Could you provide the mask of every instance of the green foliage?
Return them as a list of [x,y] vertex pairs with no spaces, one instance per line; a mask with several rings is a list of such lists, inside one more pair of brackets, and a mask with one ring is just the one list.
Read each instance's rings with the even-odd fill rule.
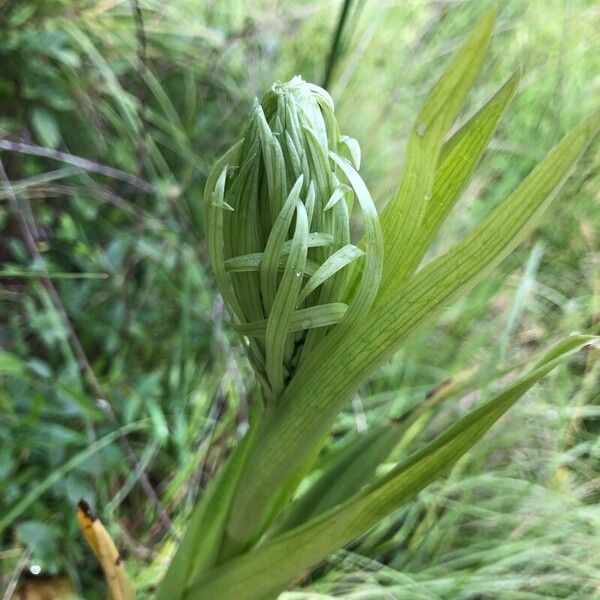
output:
[[185,597],[199,598],[205,595],[217,599],[235,596],[258,600],[284,585],[299,572],[317,563],[331,552],[358,537],[423,488],[468,450],[511,405],[522,396],[524,392],[569,354],[598,339],[591,336],[575,336],[566,340],[548,353],[531,372],[516,381],[506,389],[456,422],[423,448],[402,461],[383,477],[369,485],[357,495],[298,527],[259,546],[256,550],[210,570],[193,585]]
[[[297,80],[275,86],[262,102],[265,111],[277,104],[278,112],[270,111],[266,120],[259,107],[242,140],[218,162],[206,185],[205,202],[208,207],[213,266],[232,316],[240,320],[266,319],[265,350],[248,337],[248,349],[270,404],[255,424],[250,451],[244,453],[242,474],[234,491],[220,479],[208,493],[222,497],[230,508],[225,527],[212,528],[212,517],[186,535],[183,548],[191,565],[190,548],[212,546],[218,558],[184,582],[167,575],[158,597],[228,597],[232,594],[257,599],[273,596],[298,573],[317,564],[332,551],[359,537],[461,457],[533,383],[555,366],[565,352],[595,339],[568,339],[507,390],[450,427],[427,446],[400,462],[384,479],[367,484],[360,473],[353,496],[307,522],[293,521],[295,528],[271,540],[267,531],[270,525],[278,532],[277,519],[315,460],[339,411],[357,390],[359,385],[419,327],[431,320],[487,274],[530,232],[599,128],[600,113],[593,114],[565,136],[501,204],[456,245],[414,274],[440,221],[436,214],[446,215],[476,163],[518,79],[513,77],[444,147],[445,138],[480,69],[495,17],[488,12],[425,100],[411,135],[399,190],[382,215],[384,262],[369,262],[369,256],[380,256],[378,235],[366,237],[360,284],[352,281],[339,298],[360,297],[366,281],[372,295],[357,319],[351,320],[352,310],[325,334],[320,345],[303,348],[302,363],[284,354],[284,348],[296,348],[303,337],[290,329],[290,317],[299,296],[307,258],[311,208],[331,205],[332,187],[320,182],[343,175],[364,209],[371,197],[351,165],[334,152],[341,140],[330,101],[317,89],[314,97],[327,100],[306,105],[303,94],[293,97],[298,85],[309,87]],[[329,145],[328,161],[315,162],[317,134],[307,136],[314,170],[288,173],[285,165],[299,164],[301,153],[291,145],[284,147],[268,136],[270,126],[282,141],[296,129],[294,116],[285,120],[279,106],[295,102],[309,119],[320,104],[323,121],[314,120],[314,130],[322,129],[322,144]],[[261,253],[260,282],[227,277],[225,262],[241,255]],[[283,243],[290,234],[289,257],[278,280]],[[490,114],[489,126],[478,129],[472,125]],[[332,258],[314,255],[319,270]],[[286,384],[283,367],[287,360],[293,366]],[[440,182],[456,177],[457,185],[440,188]],[[248,165],[264,162],[252,178]],[[347,242],[333,237],[334,251]],[[334,203],[351,205],[341,193]],[[226,222],[237,223],[226,236]],[[237,179],[227,180],[228,170],[236,173]],[[405,262],[406,247],[415,253]],[[432,209],[432,197],[443,205]],[[380,289],[379,268],[384,264]],[[326,480],[335,488],[335,477]]]
[[[220,27],[229,27],[227,20],[207,22],[207,16],[191,5],[165,14],[151,2],[141,2],[145,29],[141,32],[130,3],[50,1],[46,2],[5,2],[0,9],[0,86],[2,143],[1,160],[19,204],[14,210],[6,183],[0,182],[0,351],[0,423],[1,451],[0,512],[2,516],[1,550],[13,551],[30,544],[32,561],[47,575],[67,571],[91,598],[100,582],[91,569],[73,519],[74,506],[82,496],[97,507],[117,538],[130,540],[123,550],[153,541],[157,514],[139,484],[139,477],[115,440],[141,419],[147,426],[126,436],[165,504],[185,505],[196,494],[185,475],[201,471],[208,447],[200,441],[215,429],[228,440],[235,435],[234,416],[242,396],[241,386],[221,382],[224,373],[239,372],[219,359],[231,346],[220,325],[221,311],[207,279],[197,201],[207,164],[239,124],[235,115],[221,119],[223,102],[247,94],[248,76],[233,52],[231,64],[215,68],[215,54],[228,43]],[[45,544],[36,544],[19,523],[43,524]],[[210,405],[217,394],[229,400],[216,427]],[[21,215],[31,230],[37,253],[32,257],[18,224]],[[80,343],[102,390],[94,388],[74,344]],[[69,323],[44,282],[44,274],[54,282]],[[1,575],[9,578],[17,561],[8,560],[0,566]],[[113,409],[117,422],[111,423],[102,407],[105,400]],[[113,179],[111,168],[130,178]],[[128,184],[133,175],[146,186]],[[137,515],[133,520],[120,521],[126,514]],[[25,151],[13,148],[25,142]],[[51,155],[55,149],[69,155]]]
[[[594,2],[532,3],[525,0],[397,3],[261,2],[135,1],[6,0],[0,7],[0,125],[1,159],[21,209],[14,211],[5,181],[0,182],[0,557],[0,588],[11,579],[23,556],[47,575],[66,571],[83,598],[106,597],[100,575],[81,541],[72,510],[81,496],[92,502],[117,542],[140,597],[153,597],[178,542],[175,534],[186,530],[179,566],[168,571],[171,581],[215,575],[215,587],[229,569],[246,574],[267,555],[286,559],[286,574],[295,569],[286,536],[303,536],[302,523],[334,526],[323,517],[377,484],[459,419],[531,372],[539,350],[574,331],[598,331],[598,146],[588,151],[530,244],[524,243],[463,299],[406,338],[392,360],[382,363],[335,418],[318,413],[325,433],[278,492],[263,510],[268,529],[244,560],[231,557],[247,545],[226,535],[244,461],[225,457],[249,453],[270,425],[256,408],[262,405],[247,357],[233,330],[264,344],[268,318],[229,324],[213,291],[203,232],[209,233],[199,199],[214,158],[243,135],[242,116],[252,110],[251,99],[277,79],[286,81],[299,72],[307,81],[323,81],[329,49],[335,62],[330,85],[340,129],[361,141],[364,158],[353,139],[341,135],[338,153],[358,169],[379,208],[393,246],[393,227],[385,223],[398,187],[398,166],[410,162],[422,169],[419,181],[402,180],[404,190],[429,190],[430,200],[406,206],[422,224],[418,230],[398,224],[410,243],[390,271],[407,280],[464,236],[507,196],[560,137],[597,106]],[[440,479],[425,488],[356,541],[299,575],[280,599],[339,598],[588,598],[595,593],[600,567],[600,527],[593,482],[597,472],[598,364],[591,349],[560,364]],[[327,281],[348,277],[346,289],[332,302],[295,309],[287,322],[287,331],[302,337],[307,319],[330,337],[356,293],[368,242],[360,239],[365,222],[356,205],[349,213],[350,242],[341,248],[331,233],[309,232],[302,301],[310,304]],[[441,137],[413,122],[427,91],[488,5],[501,10],[479,84],[460,107],[445,107],[459,116]],[[109,421],[75,350],[72,337],[41,275],[51,277],[116,421]],[[175,527],[164,527],[118,441],[123,431]],[[225,279],[237,273],[259,274],[261,251],[225,259]],[[32,230],[39,256],[32,260],[17,221],[20,212]],[[89,169],[47,155],[54,149],[93,161]],[[342,185],[330,199],[337,212],[353,195]],[[332,156],[326,169],[347,185],[343,162]],[[277,267],[278,283],[292,244],[287,238]],[[336,20],[346,4],[347,17],[335,40]],[[13,149],[16,143],[33,144],[37,155]],[[478,71],[476,59],[463,83]],[[498,122],[513,95],[511,110]]]

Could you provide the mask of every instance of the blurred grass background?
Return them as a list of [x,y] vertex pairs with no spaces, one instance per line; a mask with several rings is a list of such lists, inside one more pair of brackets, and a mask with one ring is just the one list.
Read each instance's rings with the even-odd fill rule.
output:
[[[213,160],[237,137],[251,104],[273,81],[297,74],[321,84],[343,2],[151,0],[8,0],[0,5],[0,452],[0,586],[8,599],[17,582],[67,574],[82,598],[103,598],[103,577],[77,531],[73,508],[81,497],[92,503],[122,548],[134,580],[149,596],[193,502],[244,429],[253,383],[208,272],[199,200],[205,175]],[[285,598],[600,598],[600,426],[600,368],[592,352],[586,361],[557,369],[506,417],[450,474],[361,540],[303,579]],[[408,0],[351,2],[329,83],[343,131],[359,139],[363,152],[363,175],[381,207],[397,186],[406,137],[423,96],[483,10],[496,3],[500,12],[483,82],[472,96],[466,115],[477,107],[520,63],[526,71],[522,85],[477,173],[439,239],[439,251],[463,234],[506,194],[565,131],[596,106],[600,84],[600,8],[591,0]],[[330,447],[388,415],[409,416],[437,386],[449,379],[456,389],[408,431],[406,449],[415,449],[484,395],[489,383],[511,365],[527,360],[540,348],[573,330],[600,332],[600,162],[597,142],[586,154],[542,228],[475,291],[445,314],[436,327],[415,337],[366,387],[338,422]]]

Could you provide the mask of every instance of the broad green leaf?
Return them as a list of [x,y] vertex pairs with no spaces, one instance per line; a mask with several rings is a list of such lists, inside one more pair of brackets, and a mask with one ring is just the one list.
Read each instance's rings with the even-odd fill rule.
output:
[[400,184],[396,195],[383,210],[381,217],[385,254],[381,293],[385,293],[397,281],[398,271],[403,275],[403,258],[407,248],[415,244],[415,237],[420,227],[431,197],[435,174],[446,133],[457,116],[481,68],[491,35],[496,13],[491,9],[483,17],[476,28],[425,100],[408,140],[407,151]]
[[31,119],[31,124],[34,131],[41,144],[53,149],[57,148],[60,142],[61,138],[60,130],[57,122],[54,116],[49,111],[39,106],[32,108]]
[[600,110],[576,127],[563,138],[505,201],[500,205],[465,238],[418,273],[397,293],[378,297],[366,318],[357,321],[350,332],[336,326],[317,350],[309,355],[299,368],[279,402],[280,411],[263,432],[246,470],[228,527],[228,535],[239,540],[255,535],[255,524],[264,520],[260,509],[279,486],[284,486],[290,475],[323,439],[340,410],[365,379],[398,349],[409,335],[429,321],[470,289],[507,256],[510,252],[536,225],[578,158],[587,146],[600,125]]
[[2,350],[0,353],[0,373],[15,374],[21,374],[26,372],[26,363],[19,357],[15,354]]
[[383,477],[357,495],[315,519],[218,566],[194,582],[184,597],[188,600],[207,598],[214,600],[241,598],[248,600],[258,600],[289,582],[297,574],[317,564],[334,551],[365,533],[385,517],[415,495],[445,471],[471,448],[504,413],[533,385],[562,361],[583,347],[599,339],[592,336],[577,335],[564,340],[549,352],[547,356],[528,373],[456,422],[432,441],[397,465]]

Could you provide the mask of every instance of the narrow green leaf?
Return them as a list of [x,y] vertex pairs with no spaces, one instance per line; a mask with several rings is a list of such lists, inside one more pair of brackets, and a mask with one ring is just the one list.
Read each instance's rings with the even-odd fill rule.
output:
[[[396,438],[391,439],[391,425],[388,429],[382,425],[371,427],[368,432],[355,438],[337,453],[336,457],[328,464],[311,487],[302,495],[296,499],[268,533],[268,538],[296,527],[331,508],[357,492],[366,482],[363,464],[369,469],[368,478],[374,477],[375,469],[388,455]],[[370,459],[377,456],[376,462]]]
[[[225,262],[226,272],[229,273],[252,272],[256,272],[260,270],[263,257],[263,252],[259,253],[254,253],[229,259]],[[314,275],[319,268],[319,264],[314,261],[307,259],[304,270],[304,274],[310,277]],[[279,271],[283,270],[287,262],[287,254],[290,252],[285,252],[285,247],[280,258],[278,266]]]
[[[261,168],[259,145],[251,129],[247,133],[248,139],[241,151],[244,160],[233,176],[227,191],[227,199],[235,211],[224,213],[224,234],[223,245],[224,259],[260,251],[264,248],[261,240],[259,210],[261,199],[259,195],[259,172]],[[247,320],[256,320],[264,317],[258,273],[234,273],[230,278],[238,302],[243,311],[243,317]]]
[[303,183],[303,175],[300,175],[290,192],[281,210],[275,220],[266,244],[260,267],[260,275],[261,293],[265,314],[269,314],[278,288],[278,275],[280,259],[294,213]]
[[364,256],[365,252],[352,244],[348,244],[334,253],[320,266],[307,282],[301,292],[298,298],[298,304],[302,303],[316,288],[340,270],[358,258]]
[[[223,247],[223,222],[222,207],[215,206],[213,198],[218,181],[228,169],[237,163],[239,152],[244,142],[243,138],[220,158],[214,166],[207,180],[204,195],[204,211],[207,224],[207,243],[211,265],[218,284],[223,294],[228,295],[226,305],[231,306],[234,313],[232,317],[242,318],[241,310],[232,292],[223,266],[224,262]],[[221,188],[221,199],[223,199],[223,192]],[[221,183],[224,187],[225,180]]]
[[402,268],[404,252],[415,243],[414,238],[421,225],[431,194],[436,169],[446,133],[458,114],[481,68],[486,52],[495,19],[495,11],[491,10],[486,13],[444,74],[430,92],[417,118],[413,129],[409,137],[405,163],[399,188],[397,194],[385,208],[381,217],[385,251],[385,258],[381,292],[385,293],[395,282],[398,270]]
[[423,258],[430,244],[454,205],[479,162],[508,104],[512,98],[520,80],[520,71],[517,71],[480,110],[463,125],[444,146],[436,172],[432,190],[431,198],[427,204],[422,224],[415,233],[413,242],[405,248],[401,260],[396,266],[393,279],[393,285],[388,286],[388,290],[393,290],[400,286],[412,274]]
[[276,398],[284,388],[284,366],[283,361],[285,345],[289,331],[289,323],[293,312],[296,306],[307,256],[308,221],[305,208],[300,200],[296,200],[296,226],[286,266],[276,293],[272,308],[269,314],[266,332],[266,365],[267,375]]
[[342,184],[338,184],[335,189],[329,200],[323,209],[326,211],[333,207],[338,202],[346,197],[351,190],[348,185]]
[[[246,272],[259,271],[263,260],[264,252],[257,252],[231,258],[225,261],[225,269],[227,273],[238,272]],[[307,242],[308,248],[323,247],[333,244],[333,235],[325,233],[314,232],[309,234]],[[279,269],[284,268],[286,263],[286,257],[289,253],[291,245],[291,240],[287,240],[283,243],[279,263]],[[319,265],[313,261],[307,259],[305,271],[308,275],[312,275],[318,269]]]
[[[368,432],[355,438],[326,462],[322,472],[311,487],[293,503],[281,520],[276,523],[275,532],[283,532],[301,524],[351,497],[372,480],[377,468],[389,458],[390,454],[400,446],[405,446],[410,438],[409,433],[414,424],[430,413],[437,405],[463,388],[473,374],[473,369],[468,369],[448,380],[414,408],[409,415],[399,421],[394,420],[371,427]],[[274,537],[270,531],[269,537]]]
[[350,161],[354,168],[358,171],[360,170],[361,162],[361,149],[357,140],[347,135],[342,135],[340,138],[340,143],[338,147],[338,153]]
[[380,223],[375,205],[364,182],[348,160],[330,151],[330,158],[340,168],[353,190],[363,215],[365,231],[366,254],[363,263],[363,268],[357,288],[351,300],[347,315],[338,328],[338,334],[343,330],[351,328],[355,322],[364,317],[372,306],[380,286],[384,261],[384,244]]
[[[347,311],[348,307],[345,303],[330,303],[328,304],[308,307],[294,311],[289,319],[288,328],[289,333],[299,332],[304,330],[332,325],[338,323],[343,317]],[[268,320],[265,319],[260,321],[234,326],[234,328],[238,333],[250,337],[265,336],[267,327]]]
[[221,545],[222,535],[235,490],[250,450],[256,438],[255,434],[256,428],[252,427],[249,434],[241,440],[197,504],[188,522],[185,534],[157,591],[156,600],[179,600],[183,597],[185,589],[183,583],[192,579],[213,566]]
[[256,110],[257,114],[258,128],[261,145],[264,157],[264,164],[267,177],[269,207],[270,211],[271,223],[274,223],[284,201],[285,193],[285,188],[287,180],[286,176],[282,150],[278,141],[268,125],[262,107],[259,105]]
[[400,463],[382,478],[357,495],[319,517],[215,568],[193,583],[185,596],[186,600],[209,598],[215,600],[242,597],[246,600],[256,600],[287,583],[298,573],[315,565],[337,549],[363,534],[429,484],[468,451],[505,412],[533,385],[562,361],[586,345],[599,339],[592,336],[572,336],[559,344],[531,371],[456,422],[432,441]]
[[227,306],[231,307],[233,313],[232,317],[237,317],[242,323],[244,320],[243,313],[234,295],[224,267],[223,229],[224,230],[223,210],[231,208],[224,201],[224,191],[228,166],[226,162],[215,183],[214,190],[207,195],[205,203],[208,226],[208,246],[210,259],[214,274]]

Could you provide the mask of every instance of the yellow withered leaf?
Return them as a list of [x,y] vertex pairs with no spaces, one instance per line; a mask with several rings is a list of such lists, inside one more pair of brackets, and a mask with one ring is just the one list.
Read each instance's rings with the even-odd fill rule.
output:
[[88,544],[100,562],[113,600],[133,600],[134,596],[121,556],[114,542],[101,522],[92,512],[87,502],[80,500],[77,509],[77,517],[80,528]]

